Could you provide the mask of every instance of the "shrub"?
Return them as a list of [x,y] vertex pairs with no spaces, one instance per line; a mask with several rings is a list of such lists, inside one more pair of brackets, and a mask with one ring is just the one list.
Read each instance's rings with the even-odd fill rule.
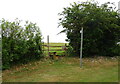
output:
[[17,19],[16,20],[12,22],[2,19],[0,23],[0,27],[2,28],[2,57],[3,69],[7,69],[16,64],[26,63],[30,61],[35,60],[42,58],[41,39],[42,36],[38,26],[37,26],[31,22],[26,21],[24,26],[22,26],[21,21]]
[[73,51],[74,53],[72,46],[69,45],[66,51],[65,50],[65,55],[70,57],[74,56],[74,55]]

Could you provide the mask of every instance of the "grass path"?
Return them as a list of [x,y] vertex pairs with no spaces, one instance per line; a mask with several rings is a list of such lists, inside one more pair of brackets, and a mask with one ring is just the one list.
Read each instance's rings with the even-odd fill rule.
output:
[[91,58],[84,58],[83,61],[83,68],[80,68],[79,63],[79,58],[70,58],[66,57],[68,58],[61,58],[60,60],[56,61],[46,60],[34,62],[32,62],[28,64],[20,66],[13,67],[12,69],[3,71],[3,82],[117,82],[118,80],[118,60],[115,58],[95,58],[94,60]]

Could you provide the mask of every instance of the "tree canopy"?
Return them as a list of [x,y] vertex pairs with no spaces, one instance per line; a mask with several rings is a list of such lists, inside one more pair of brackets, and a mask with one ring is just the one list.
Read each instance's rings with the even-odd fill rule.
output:
[[[65,9],[60,13],[58,14],[61,16],[59,25],[62,25],[64,30],[59,33],[65,32],[67,34],[67,38],[69,39],[66,39],[73,48],[74,54],[77,56],[79,56],[80,46],[80,31],[83,26],[84,32],[83,49],[83,55],[85,56],[102,55],[107,56],[120,55],[120,52],[118,52],[120,49],[117,45],[116,43],[120,41],[120,18],[118,13],[113,5],[113,3],[108,2],[104,4],[100,5],[96,2],[85,2],[75,3],[74,1],[74,3],[70,5],[70,7],[63,8]],[[113,6],[110,6],[111,5]]]

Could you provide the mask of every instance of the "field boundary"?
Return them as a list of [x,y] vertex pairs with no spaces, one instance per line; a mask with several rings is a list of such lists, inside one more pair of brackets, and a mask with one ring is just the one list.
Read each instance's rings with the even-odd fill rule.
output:
[[[55,51],[53,52],[57,51],[61,51],[65,52],[66,51],[68,46],[66,46],[66,44],[63,46],[54,46],[48,45],[44,45],[44,42],[42,46],[42,50],[43,52],[47,51],[48,53],[48,57],[50,54],[50,52]],[[51,48],[62,48],[60,49],[49,49]]]
[[[46,52],[47,52],[47,55],[50,56],[50,54],[53,50],[54,52],[55,53],[57,54],[57,51],[61,51],[65,52],[66,51],[68,46],[67,47],[66,43],[63,45],[50,45],[49,38],[49,34],[47,37],[47,41],[46,45],[43,41],[42,48],[43,53]],[[46,47],[46,48],[45,49],[45,47]],[[51,48],[52,48],[52,49],[51,50]]]

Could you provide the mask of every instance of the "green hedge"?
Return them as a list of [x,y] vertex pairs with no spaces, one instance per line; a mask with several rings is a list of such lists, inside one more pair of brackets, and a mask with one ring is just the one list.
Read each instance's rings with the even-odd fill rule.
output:
[[42,58],[42,51],[41,47],[42,43],[41,40],[42,36],[38,26],[37,26],[31,22],[26,21],[24,26],[23,27],[23,22],[21,25],[21,21],[17,19],[16,20],[12,22],[2,19],[0,22],[0,26],[2,29],[2,61],[3,65],[2,69],[9,69],[10,67],[15,65],[18,64],[28,63],[29,61],[36,60]]

